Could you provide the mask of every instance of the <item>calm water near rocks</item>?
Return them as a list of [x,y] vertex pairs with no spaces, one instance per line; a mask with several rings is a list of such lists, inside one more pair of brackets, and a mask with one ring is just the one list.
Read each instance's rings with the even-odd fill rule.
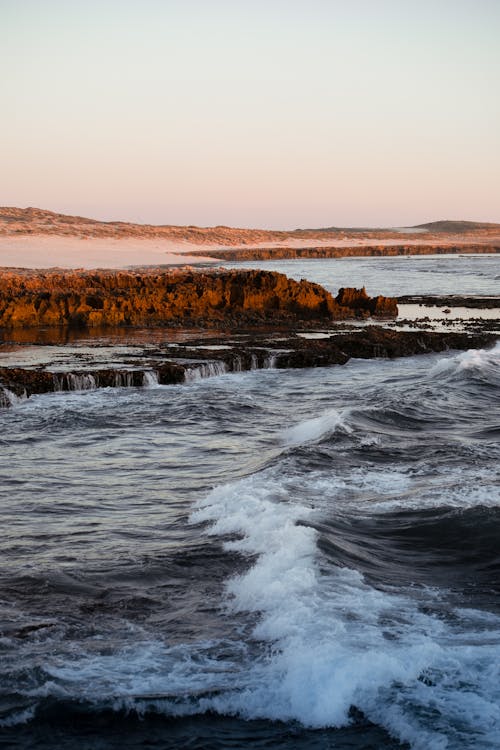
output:
[[421,256],[346,258],[326,260],[308,259],[269,261],[246,261],[242,263],[223,263],[226,268],[261,268],[265,270],[282,272],[294,279],[306,278],[322,285],[335,295],[341,287],[365,287],[370,296],[381,294],[388,296],[398,296],[410,294],[461,294],[498,295],[500,287],[500,256],[496,255]]
[[[174,386],[119,388],[36,396],[0,412],[1,567],[0,574],[0,747],[17,748],[282,748],[299,750],[410,748],[432,750],[497,749],[500,745],[500,557],[499,426],[500,345],[491,349],[428,355],[396,360],[352,360],[343,367],[234,373]],[[282,261],[272,267],[330,287],[366,285],[368,293],[498,294],[500,258],[480,256],[469,258],[406,258]]]

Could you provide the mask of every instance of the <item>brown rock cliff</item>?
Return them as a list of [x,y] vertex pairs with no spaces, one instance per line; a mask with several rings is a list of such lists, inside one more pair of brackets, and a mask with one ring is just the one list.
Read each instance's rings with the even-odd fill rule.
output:
[[396,301],[381,297],[370,299],[364,290],[344,290],[337,299],[319,285],[305,280],[297,282],[279,273],[263,271],[216,271],[210,272],[178,271],[141,273],[121,272],[59,273],[53,272],[32,274],[4,273],[0,275],[0,327],[60,326],[153,325],[200,323],[217,321],[254,323],[283,320],[326,320],[351,318],[360,316],[397,314]]

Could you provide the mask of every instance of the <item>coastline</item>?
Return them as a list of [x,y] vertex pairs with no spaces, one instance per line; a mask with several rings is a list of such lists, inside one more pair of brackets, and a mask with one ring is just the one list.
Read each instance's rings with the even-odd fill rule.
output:
[[274,260],[300,258],[318,258],[371,257],[411,255],[478,254],[500,253],[500,240],[479,242],[450,240],[431,243],[427,240],[405,241],[393,239],[377,240],[370,239],[348,240],[319,240],[313,244],[306,239],[283,243],[232,246],[224,245],[198,244],[180,240],[135,238],[83,238],[74,236],[44,235],[37,234],[12,236],[0,234],[0,271],[14,268],[41,269],[123,269],[141,267],[153,267],[212,264],[222,261]]
[[[324,286],[304,279],[295,280],[273,270],[158,268],[127,270],[0,269],[0,406],[11,406],[34,394],[63,391],[82,391],[113,387],[148,387],[189,382],[196,379],[251,370],[317,367],[346,363],[352,358],[395,358],[440,351],[488,347],[498,339],[499,298],[476,295],[402,295],[397,299],[380,295],[370,298],[363,289],[341,288],[335,298]],[[120,332],[116,341],[112,329]]]
[[186,383],[209,377],[255,370],[312,368],[346,364],[354,357],[360,359],[391,359],[435,352],[489,347],[495,344],[497,335],[485,332],[469,332],[401,331],[370,325],[362,329],[330,331],[324,333],[298,330],[264,332],[260,330],[244,333],[228,332],[224,335],[197,335],[188,341],[146,346],[142,345],[106,348],[102,339],[92,342],[96,352],[89,352],[88,348],[68,345],[61,361],[59,347],[34,347],[31,356],[25,344],[23,352],[25,362],[19,367],[19,352],[14,345],[4,357],[0,372],[0,407],[13,406],[36,394],[76,391],[91,391],[101,388],[153,387]]
[[[428,244],[421,242],[407,243],[401,244],[389,240],[379,244],[366,243],[360,244],[300,246],[279,246],[260,248],[224,248],[211,251],[215,260],[232,262],[280,260],[287,259],[329,259],[353,257],[393,257],[408,256],[478,254],[500,254],[500,244],[493,243],[475,244],[456,244],[452,243]],[[203,255],[201,251],[192,251],[192,256],[196,258]]]
[[177,266],[181,264],[215,263],[218,259],[231,260],[259,260],[314,257],[318,258],[417,254],[476,253],[500,252],[500,225],[465,221],[439,221],[412,227],[364,228],[331,228],[278,230],[221,226],[208,227],[137,224],[119,221],[101,221],[78,216],[70,216],[36,208],[0,207],[0,267],[84,269],[107,268],[116,269],[141,266]]

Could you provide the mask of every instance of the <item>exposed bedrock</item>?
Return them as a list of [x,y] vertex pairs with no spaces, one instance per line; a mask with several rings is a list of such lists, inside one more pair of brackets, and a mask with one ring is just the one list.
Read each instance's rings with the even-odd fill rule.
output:
[[[497,336],[486,334],[420,332],[396,331],[370,326],[351,333],[335,334],[323,339],[310,339],[295,335],[273,339],[258,334],[231,341],[226,338],[205,338],[182,345],[149,351],[147,360],[141,365],[127,368],[103,367],[96,369],[69,369],[65,371],[50,371],[50,366],[35,368],[0,368],[0,406],[8,406],[20,399],[34,394],[61,391],[91,390],[102,387],[144,387],[160,384],[176,384],[200,378],[255,369],[316,367],[337,364],[345,364],[351,357],[366,358],[390,358],[455,349],[478,348],[494,344]],[[214,346],[222,344],[224,348],[211,348],[208,360],[207,344]]]
[[268,321],[339,320],[372,315],[397,316],[397,300],[381,297],[369,298],[364,290],[343,289],[337,300],[320,285],[304,280],[297,282],[280,273],[258,271],[200,271],[140,272],[38,273],[31,275],[4,273],[0,276],[0,327],[8,328],[42,326],[57,326],[176,325],[219,323],[227,325],[256,324]]

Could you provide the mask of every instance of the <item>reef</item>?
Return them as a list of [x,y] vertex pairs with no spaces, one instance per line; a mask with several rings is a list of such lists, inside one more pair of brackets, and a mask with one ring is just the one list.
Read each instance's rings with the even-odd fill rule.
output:
[[47,326],[78,326],[83,327],[161,325],[197,325],[203,327],[215,322],[226,326],[257,325],[267,321],[273,323],[304,320],[327,321],[371,316],[397,317],[397,300],[380,296],[370,299],[364,290],[341,289],[336,299],[320,285],[305,280],[295,281],[280,273],[265,271],[238,271],[216,270],[209,271],[175,270],[156,272],[38,272],[34,273],[4,272],[0,274],[0,328]]
[[119,365],[93,367],[76,363],[67,367],[52,369],[50,362],[30,367],[0,367],[0,406],[8,406],[34,394],[61,391],[90,390],[102,387],[145,387],[161,384],[176,384],[214,375],[258,369],[316,367],[346,364],[351,357],[364,358],[391,358],[456,349],[478,348],[493,345],[496,340],[496,335],[457,332],[397,331],[375,326],[368,326],[351,332],[323,334],[323,338],[316,338],[314,333],[265,334],[256,332],[194,339],[185,344],[167,344],[147,349],[138,349],[135,355],[128,352],[126,360]]

